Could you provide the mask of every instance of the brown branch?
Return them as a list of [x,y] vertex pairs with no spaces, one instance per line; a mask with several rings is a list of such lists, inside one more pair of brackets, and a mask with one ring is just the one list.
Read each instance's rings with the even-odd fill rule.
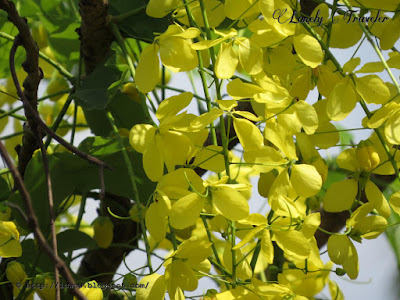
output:
[[10,67],[14,84],[17,90],[17,93],[23,102],[25,111],[28,111],[31,115],[32,120],[34,120],[37,124],[40,127],[50,136],[57,141],[69,151],[86,160],[99,166],[105,167],[111,169],[109,165],[94,157],[86,153],[81,151],[69,143],[59,136],[53,131],[43,122],[38,114],[32,107],[25,96],[20,86],[15,70],[15,65],[14,60],[16,51],[20,43],[19,35],[17,35],[15,39],[12,47],[10,53]]
[[86,75],[90,74],[104,59],[110,51],[110,47],[114,37],[111,31],[107,25],[108,21],[108,0],[79,0],[80,13],[82,18],[81,26],[77,31],[80,36],[81,46],[81,54],[84,60],[85,70]]
[[38,221],[32,205],[32,201],[29,193],[25,186],[24,182],[19,172],[12,162],[3,143],[0,140],[0,153],[3,158],[13,177],[17,188],[20,192],[21,196],[24,201],[27,213],[28,225],[31,229],[39,245],[44,251],[53,261],[60,272],[69,284],[73,287],[72,292],[78,299],[87,300],[87,299],[77,287],[75,282],[68,268],[64,262],[58,256],[48,244],[44,236],[39,227]]
[[26,60],[22,65],[27,74],[23,84],[24,88],[24,94],[31,107],[33,108],[32,111],[25,110],[25,115],[27,119],[27,123],[24,126],[24,134],[22,140],[22,145],[18,149],[18,169],[21,175],[24,176],[25,170],[35,150],[39,148],[38,138],[39,136],[38,125],[34,117],[37,112],[37,93],[40,80],[44,77],[38,63],[39,59],[39,49],[31,34],[25,18],[20,17],[13,2],[5,0],[0,0],[0,9],[4,10],[8,15],[8,19],[16,26],[19,31],[20,43],[25,48],[26,54]]

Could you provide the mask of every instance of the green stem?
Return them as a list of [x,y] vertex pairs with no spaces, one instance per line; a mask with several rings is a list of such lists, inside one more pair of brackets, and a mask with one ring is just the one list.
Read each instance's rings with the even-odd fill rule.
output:
[[110,112],[107,112],[107,116],[109,120],[111,126],[115,135],[118,139],[120,146],[121,151],[126,165],[129,176],[130,181],[134,196],[134,200],[137,206],[140,219],[140,224],[146,249],[147,260],[150,273],[154,272],[153,271],[151,261],[151,253],[149,244],[147,236],[146,228],[144,223],[142,207],[141,206],[138,188],[135,179],[136,176],[132,167],[132,163],[129,157],[126,149],[123,143],[117,127],[115,124],[114,118]]
[[[169,86],[163,85],[157,85],[155,86],[162,89],[166,89],[182,93],[187,91],[185,90]],[[193,94],[193,98],[194,97],[200,100],[205,101],[207,100],[205,98],[200,96],[196,94]]]
[[[227,176],[229,176],[229,181],[231,180],[230,177],[229,158],[228,139],[226,135],[225,121],[223,115],[219,119],[220,131],[222,146],[224,150],[223,152],[226,172]],[[211,32],[205,7],[204,0],[199,0],[205,28],[207,40],[212,40]],[[213,76],[215,84],[216,89],[217,99],[222,99],[221,92],[221,88],[220,84],[219,79],[213,71]],[[212,63],[214,68],[216,64],[216,57],[213,46],[209,50]],[[208,103],[207,101],[207,108],[209,112],[211,109],[211,101]],[[197,51],[199,57],[201,56],[199,51]],[[214,133],[215,135],[215,130]]]
[[122,14],[114,16],[111,16],[111,21],[115,23],[118,23],[123,21],[126,20],[126,19],[139,14],[140,13],[144,10],[146,9],[147,4],[140,7]]
[[[84,212],[85,212],[86,198],[87,200],[86,195],[82,195],[81,200],[79,211],[76,222],[74,226],[74,230],[76,231],[79,231],[81,224]],[[72,252],[73,252],[72,250],[68,252],[68,254],[66,262],[69,265],[72,258]]]
[[[209,229],[206,217],[207,216],[201,215],[202,220],[207,233],[207,236],[211,244],[212,250],[215,257],[215,259],[219,266],[222,266],[222,263],[219,257],[218,252],[215,245],[214,241],[213,241],[211,233]],[[226,275],[226,273],[224,269],[220,267],[220,272],[221,270],[222,274]],[[227,289],[229,289],[229,285],[226,284]]]
[[[202,58],[200,51],[197,51],[197,53],[199,64],[199,72],[205,96],[207,108],[208,111],[211,111],[212,108],[211,103],[211,98],[209,92],[207,83],[204,72],[204,66]],[[195,26],[195,22],[192,14],[186,0],[183,0],[190,24],[190,25],[194,27]],[[214,145],[218,145],[217,140],[217,138],[215,128],[211,128],[211,136],[213,144]],[[201,10],[204,11],[205,13],[205,10]]]
[[4,136],[2,136],[1,135],[0,140],[4,140],[12,138],[16,136],[18,136],[24,134],[24,132],[22,131],[14,133]]
[[236,266],[237,268],[236,261],[236,250],[233,250],[233,249],[235,245],[236,234],[236,230],[235,221],[232,221],[230,225],[231,225],[231,232],[232,230],[231,237],[231,244],[232,248],[231,252],[232,258],[232,285],[234,289],[236,286]]
[[[70,105],[73,99],[73,94],[70,94],[63,106],[55,121],[52,126],[52,131],[56,132],[60,124]],[[51,136],[47,136],[45,144],[45,146],[46,150],[49,145],[50,145],[52,138]]]
[[[0,115],[0,119],[1,119],[10,115],[14,117],[23,121],[26,121],[26,118],[22,116],[14,114],[16,112],[24,108],[23,105],[22,105],[8,111],[0,110],[0,112],[5,113]],[[38,99],[37,101],[40,102],[45,100],[51,97],[63,94],[69,93],[72,90],[70,89],[66,90],[64,90],[56,93],[47,95]]]

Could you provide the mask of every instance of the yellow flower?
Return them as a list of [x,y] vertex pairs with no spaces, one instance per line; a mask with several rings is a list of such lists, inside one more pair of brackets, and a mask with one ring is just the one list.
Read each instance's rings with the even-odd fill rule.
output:
[[152,44],[145,48],[141,54],[136,71],[135,82],[137,86],[142,93],[147,93],[154,89],[158,81],[159,71],[159,61],[158,54],[159,52],[162,64],[174,72],[182,72],[194,69],[198,64],[198,60],[196,52],[191,47],[192,43],[191,39],[198,37],[200,34],[200,30],[193,28],[184,29],[178,25],[173,24],[169,26],[166,32],[155,38],[153,44]]
[[19,241],[19,233],[14,222],[4,222],[0,221],[0,256],[4,258],[11,257],[20,257],[22,253],[22,249],[21,245]]
[[185,165],[200,149],[207,137],[208,133],[207,129],[200,128],[196,129],[192,128],[190,124],[196,117],[195,115],[183,113],[175,115],[180,111],[188,106],[193,96],[190,92],[186,92],[179,95],[173,96],[166,99],[161,103],[156,112],[156,117],[161,121],[158,128],[148,124],[138,124],[132,127],[129,139],[132,146],[136,151],[143,154],[143,166],[147,176],[153,181],[159,181],[164,173],[164,164],[166,165],[168,172],[174,171],[177,165]]
[[358,145],[356,151],[357,158],[359,162],[361,167],[363,170],[368,172],[372,170],[379,165],[380,160],[379,156],[370,140],[364,140],[366,141],[361,141]]

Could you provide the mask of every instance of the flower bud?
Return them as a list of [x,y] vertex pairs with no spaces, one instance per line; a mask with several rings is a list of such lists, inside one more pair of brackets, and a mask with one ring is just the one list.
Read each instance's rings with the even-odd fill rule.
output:
[[6,273],[7,278],[11,283],[16,284],[23,284],[25,281],[27,277],[22,265],[18,262],[16,261],[12,261],[7,264]]
[[372,170],[377,166],[379,165],[380,160],[379,156],[371,142],[372,141],[366,140],[365,141],[361,141],[358,145],[356,151],[357,158],[359,162],[362,169],[363,170],[368,172]]
[[[97,282],[93,280],[84,284],[84,285],[80,290],[85,297],[89,300],[103,300],[103,293],[101,288],[99,288]],[[74,300],[77,300],[76,296],[75,298],[74,296]]]
[[123,285],[129,287],[132,285],[138,284],[137,283],[137,279],[135,275],[131,274],[126,274],[125,276],[124,274]]
[[101,216],[96,218],[93,222],[94,232],[94,238],[97,244],[100,248],[108,248],[111,243],[113,239],[113,228],[114,226],[112,222],[108,217]]
[[34,278],[33,282],[36,286],[34,290],[39,295],[41,299],[46,300],[52,300],[56,299],[56,291],[54,287],[52,287],[52,283],[54,286],[54,281],[51,277],[47,276],[43,276],[39,274]]
[[346,271],[344,269],[340,268],[336,268],[335,272],[336,274],[336,275],[340,276],[344,276],[346,273]]
[[123,93],[124,93],[130,98],[135,101],[135,102],[140,103],[140,94],[135,84],[133,83],[128,83],[123,86]]

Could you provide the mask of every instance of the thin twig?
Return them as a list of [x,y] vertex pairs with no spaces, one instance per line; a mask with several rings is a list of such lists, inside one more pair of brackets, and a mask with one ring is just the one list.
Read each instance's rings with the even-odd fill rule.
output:
[[69,284],[73,287],[72,291],[77,298],[83,300],[87,300],[87,299],[78,288],[69,270],[65,264],[64,261],[59,258],[53,250],[48,244],[39,227],[38,221],[32,205],[31,197],[24,183],[20,174],[15,166],[12,162],[5,147],[1,141],[0,143],[0,154],[3,158],[7,166],[10,170],[14,179],[16,186],[20,193],[25,205],[27,214],[26,214],[28,226],[32,229],[35,238],[40,246],[53,261],[57,267],[60,272]]
[[[54,203],[53,198],[53,194],[51,178],[48,159],[46,153],[46,148],[43,142],[41,137],[39,135],[39,140],[43,162],[43,166],[46,178],[46,182],[48,193],[49,212],[50,216],[50,225],[52,240],[52,247],[56,257],[58,258],[57,241],[55,225]],[[59,282],[59,272],[56,264],[54,267],[54,278],[56,283]],[[56,300],[61,300],[60,290],[60,286],[56,284]]]

